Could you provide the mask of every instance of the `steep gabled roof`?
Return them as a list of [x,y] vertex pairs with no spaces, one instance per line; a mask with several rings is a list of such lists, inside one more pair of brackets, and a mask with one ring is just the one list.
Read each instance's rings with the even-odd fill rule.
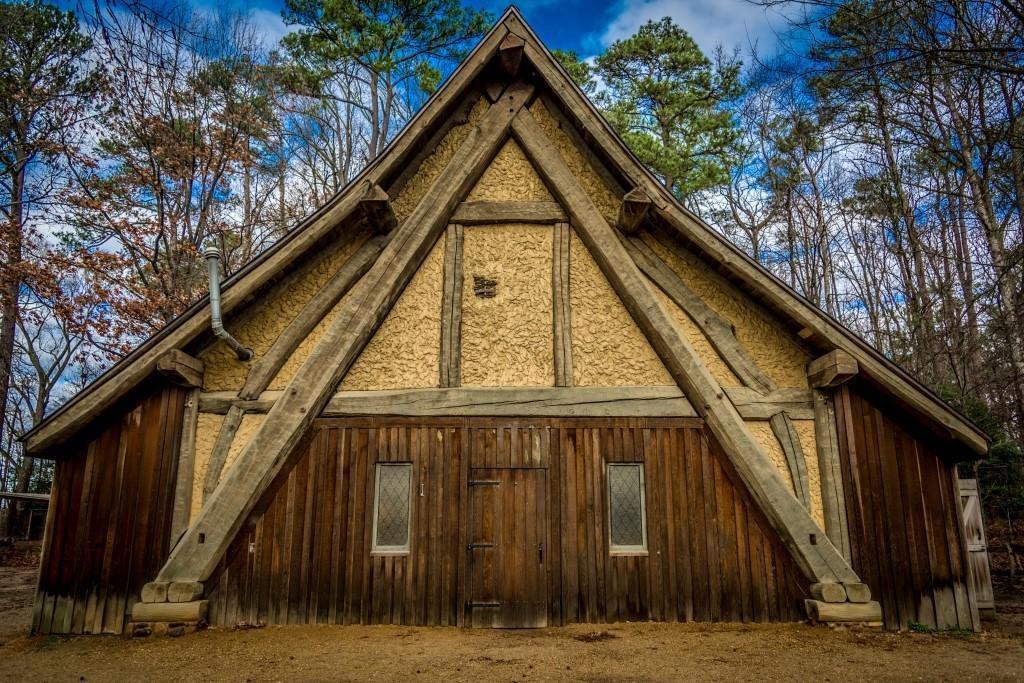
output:
[[[474,50],[380,156],[324,206],[293,229],[285,238],[230,278],[224,285],[223,307],[227,314],[239,309],[293,267],[350,216],[368,189],[378,184],[384,185],[421,152],[423,145],[491,61],[503,39],[511,32],[524,40],[524,55],[559,107],[585,137],[593,152],[618,176],[626,190],[640,188],[652,199],[654,216],[728,276],[801,332],[802,337],[822,350],[843,349],[858,359],[862,375],[939,433],[955,439],[976,455],[988,451],[988,438],[974,424],[850,330],[799,295],[680,204],[635,157],[524,21],[516,8],[510,7]],[[157,359],[168,350],[185,348],[206,336],[209,328],[209,307],[205,298],[140,346],[23,437],[28,453],[39,455],[64,442],[154,372]]]
[[[370,188],[398,175],[409,161],[417,156],[433,132],[458,104],[461,97],[491,60],[507,31],[503,22],[517,12],[510,7],[489,32],[376,159],[372,162],[325,204],[298,224],[283,238],[235,273],[222,284],[222,309],[226,316],[240,309],[258,293],[267,289],[352,215],[361,199]],[[98,414],[118,401],[155,371],[157,359],[168,350],[181,349],[210,334],[210,311],[208,297],[204,297],[110,368],[65,404],[21,436],[28,453],[38,455],[65,442]]]

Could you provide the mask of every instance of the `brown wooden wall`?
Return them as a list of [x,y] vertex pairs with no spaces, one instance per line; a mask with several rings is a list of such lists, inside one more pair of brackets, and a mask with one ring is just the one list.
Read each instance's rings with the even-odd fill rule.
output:
[[[801,620],[803,578],[699,420],[443,419],[360,418],[317,421],[311,441],[275,481],[243,527],[208,586],[211,623],[344,623],[465,624],[467,538],[465,512],[469,467],[537,467],[546,469],[549,624],[630,620]],[[649,549],[647,556],[610,556],[608,550],[603,461],[644,461]],[[370,555],[374,462],[411,461],[414,465],[411,547],[409,555]]]
[[121,633],[129,611],[144,583],[153,579],[167,556],[179,442],[186,391],[178,387],[162,383],[145,391],[67,447],[71,450],[56,463],[37,595],[33,617],[33,631],[40,633]]
[[978,626],[977,613],[970,587],[955,466],[942,456],[954,456],[936,445],[934,439],[909,430],[894,410],[883,410],[864,397],[871,391],[862,387],[845,385],[836,392],[835,400],[853,568],[872,590],[874,598],[881,602],[886,628],[903,629],[912,621],[934,628],[974,629]]

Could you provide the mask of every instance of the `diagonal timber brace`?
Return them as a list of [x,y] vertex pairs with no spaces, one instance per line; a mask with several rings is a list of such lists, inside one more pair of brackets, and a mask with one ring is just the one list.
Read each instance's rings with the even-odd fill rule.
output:
[[607,278],[653,346],[686,396],[704,419],[763,511],[792,553],[805,575],[814,583],[861,583],[856,574],[784,483],[771,460],[751,435],[739,413],[687,340],[677,331],[668,314],[646,283],[643,275],[623,246],[617,234],[602,216],[530,113],[525,109],[516,116],[512,126],[514,136],[549,188],[570,214],[572,222]]
[[157,581],[202,581],[208,578],[257,500],[307,432],[308,428],[329,400],[339,381],[371,338],[444,229],[451,214],[481,175],[507,138],[512,119],[532,97],[533,86],[517,82],[507,88],[497,104],[493,105],[469,134],[407,219],[399,226],[373,266],[353,289],[350,297],[313,352],[301,366],[250,442],[244,447],[203,508],[198,518],[178,543],[157,577]]

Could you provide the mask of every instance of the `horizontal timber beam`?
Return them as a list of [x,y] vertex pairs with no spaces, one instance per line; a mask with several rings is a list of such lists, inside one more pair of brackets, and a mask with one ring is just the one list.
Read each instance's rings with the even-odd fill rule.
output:
[[[357,416],[361,415],[436,416],[661,417],[694,417],[698,414],[677,386],[655,386],[648,387],[449,388],[366,391],[343,391],[334,394],[322,412],[321,417]],[[810,391],[782,390],[764,397],[746,387],[725,388],[726,393],[744,419],[767,422],[773,414],[785,411],[795,419],[805,419],[813,414]],[[226,415],[233,407],[255,414],[268,412],[284,392],[267,390],[256,400],[239,400],[232,391],[203,393],[200,398],[200,412]],[[792,400],[799,392],[806,396],[802,403]]]
[[456,208],[450,222],[465,225],[516,223],[555,223],[566,222],[568,218],[565,212],[557,202],[537,201],[465,201]]

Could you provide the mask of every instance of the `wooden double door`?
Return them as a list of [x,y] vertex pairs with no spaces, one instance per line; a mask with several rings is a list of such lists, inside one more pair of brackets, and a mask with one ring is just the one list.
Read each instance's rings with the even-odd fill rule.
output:
[[539,468],[508,468],[471,468],[469,482],[469,516],[470,540],[467,550],[470,625],[474,627],[507,628],[543,627],[548,625],[547,554],[546,470]]

